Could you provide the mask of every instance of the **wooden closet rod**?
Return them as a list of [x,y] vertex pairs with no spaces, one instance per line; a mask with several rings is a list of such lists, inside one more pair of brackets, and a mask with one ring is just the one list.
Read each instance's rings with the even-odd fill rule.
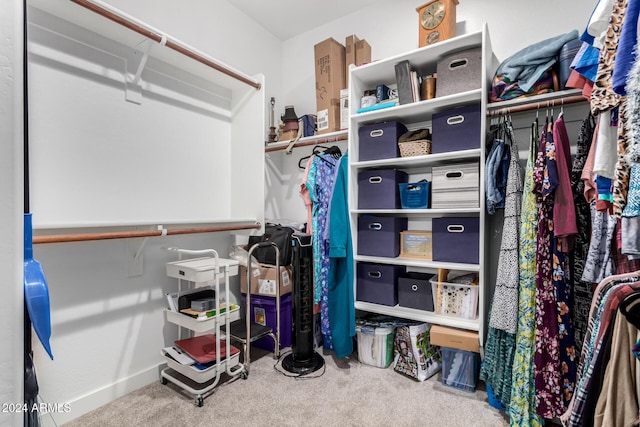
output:
[[177,229],[150,230],[118,232],[92,233],[72,234],[37,236],[33,236],[33,244],[57,243],[86,241],[129,238],[152,237],[159,236],[204,233],[253,229],[258,229],[262,226],[258,223],[255,224],[193,228]]
[[[164,36],[158,34],[146,28],[94,3],[89,0],[71,0],[71,1],[92,11],[125,27],[159,43],[163,41]],[[217,70],[258,90],[261,88],[261,84],[237,73],[183,46],[168,39],[166,39],[164,44],[168,47],[188,57]]]
[[529,103],[512,106],[500,107],[497,104],[488,106],[487,116],[498,116],[506,114],[535,110],[540,108],[559,107],[569,104],[583,102],[589,102],[584,96],[578,95],[563,98],[553,99],[554,100],[537,101],[533,100]]

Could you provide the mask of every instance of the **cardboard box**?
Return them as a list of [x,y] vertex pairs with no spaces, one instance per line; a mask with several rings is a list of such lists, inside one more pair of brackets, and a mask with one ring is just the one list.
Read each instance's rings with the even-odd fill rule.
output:
[[[276,296],[276,283],[277,285],[276,267],[272,265],[262,264],[256,266],[252,264],[251,295],[259,295],[272,297]],[[292,272],[288,267],[280,266],[281,278],[280,294],[281,296],[292,292]],[[247,272],[246,267],[240,266],[240,273],[241,293],[247,293]]]
[[348,96],[349,88],[340,90],[340,129],[348,129],[349,123],[349,111]]
[[355,64],[359,66],[360,65],[366,64],[371,62],[371,47],[366,40],[362,39],[364,40],[359,40],[356,44],[356,60]]
[[345,42],[345,77],[346,87],[348,87],[349,81],[349,68],[351,64],[356,64],[356,44],[361,40],[354,34],[346,37]]
[[479,337],[478,332],[446,327],[439,325],[433,325],[430,330],[430,344],[438,346],[452,348],[478,353],[479,351]]
[[346,87],[345,72],[345,47],[333,38],[329,38],[319,43],[314,46],[315,64],[316,96],[317,118],[317,134],[323,134],[340,130],[340,91]]

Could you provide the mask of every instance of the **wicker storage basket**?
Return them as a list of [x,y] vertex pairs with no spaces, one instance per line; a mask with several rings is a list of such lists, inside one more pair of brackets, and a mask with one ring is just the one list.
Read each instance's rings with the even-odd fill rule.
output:
[[401,157],[408,157],[415,156],[426,155],[431,153],[431,140],[419,140],[415,141],[398,142]]

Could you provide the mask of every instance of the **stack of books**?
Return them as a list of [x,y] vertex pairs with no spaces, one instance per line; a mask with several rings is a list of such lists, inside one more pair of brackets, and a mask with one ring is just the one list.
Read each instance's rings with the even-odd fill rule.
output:
[[422,81],[422,77],[417,72],[411,68],[411,63],[407,60],[403,60],[395,65],[395,71],[398,93],[398,97],[400,105],[420,101],[420,89]]

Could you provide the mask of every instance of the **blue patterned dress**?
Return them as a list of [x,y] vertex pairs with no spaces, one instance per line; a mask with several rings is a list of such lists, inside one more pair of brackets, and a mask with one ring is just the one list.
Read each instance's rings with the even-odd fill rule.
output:
[[335,159],[323,154],[318,154],[313,159],[307,182],[313,204],[312,213],[312,238],[314,257],[314,302],[319,300],[321,312],[321,327],[323,336],[324,348],[329,350],[333,349],[328,306],[328,277],[330,265],[329,250],[329,241],[324,238],[327,225],[328,215],[335,176]]

